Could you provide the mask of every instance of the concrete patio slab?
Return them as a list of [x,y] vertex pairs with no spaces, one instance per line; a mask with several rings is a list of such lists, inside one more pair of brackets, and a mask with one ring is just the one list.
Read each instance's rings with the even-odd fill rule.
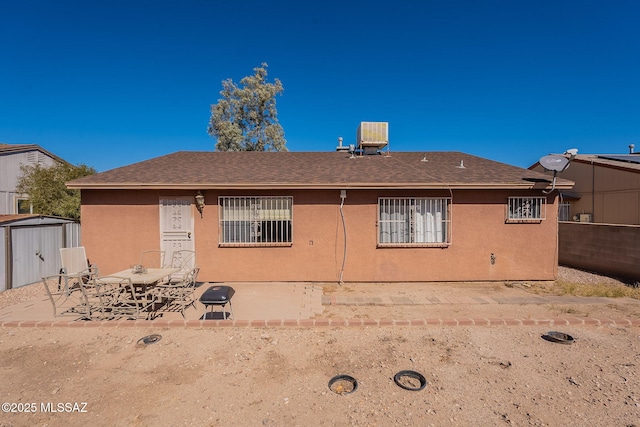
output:
[[[607,322],[636,327],[640,322],[637,318],[606,320],[578,316],[569,320],[562,318],[518,318],[519,309],[514,310],[515,318],[495,318],[474,314],[458,319],[452,310],[450,317],[440,316],[434,318],[431,307],[448,305],[469,308],[486,309],[492,305],[500,306],[551,305],[609,305],[623,303],[640,308],[640,300],[593,297],[538,295],[519,290],[510,289],[507,294],[494,286],[460,286],[437,284],[408,284],[395,288],[379,284],[353,284],[345,287],[329,284],[278,282],[263,283],[249,282],[235,283],[202,283],[195,291],[195,308],[191,307],[186,310],[184,319],[179,312],[160,311],[158,317],[148,323],[157,326],[198,326],[348,326],[363,325],[392,326],[443,325],[531,325],[603,324]],[[47,296],[38,296],[28,301],[0,308],[0,324],[7,326],[41,326],[64,325],[74,326],[114,324],[125,326],[135,326],[143,323],[130,321],[110,322],[73,322],[74,317],[54,317],[51,304]],[[224,321],[221,306],[214,306],[215,315],[213,320],[200,320],[206,311],[205,306],[196,300],[212,285],[224,285],[233,287],[235,291],[232,301],[234,316]],[[343,319],[332,317],[331,306],[359,307],[363,310],[376,309],[388,310],[380,313],[387,317],[368,318],[364,316]],[[396,316],[402,306],[411,307],[424,307],[424,311],[413,311],[413,317]],[[232,310],[228,304],[223,310],[230,315]]]

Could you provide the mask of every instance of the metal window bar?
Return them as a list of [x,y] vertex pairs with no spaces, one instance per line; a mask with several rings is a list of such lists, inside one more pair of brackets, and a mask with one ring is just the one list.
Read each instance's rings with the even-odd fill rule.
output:
[[220,244],[254,245],[292,243],[292,197],[220,197],[219,201],[220,211]]
[[561,203],[559,205],[558,220],[561,221],[569,221],[571,220],[570,211],[570,203]]
[[379,198],[379,243],[385,245],[402,244],[417,245],[441,244],[450,242],[450,226],[449,209],[450,199],[446,198]]
[[507,219],[515,221],[537,221],[546,219],[546,197],[509,197],[508,204],[508,210]]

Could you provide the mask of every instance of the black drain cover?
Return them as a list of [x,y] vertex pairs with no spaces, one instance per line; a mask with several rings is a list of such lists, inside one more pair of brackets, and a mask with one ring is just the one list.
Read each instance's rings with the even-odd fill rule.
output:
[[162,336],[158,334],[153,334],[144,337],[138,340],[137,344],[139,345],[144,344],[142,345],[147,345],[155,343],[161,340]]

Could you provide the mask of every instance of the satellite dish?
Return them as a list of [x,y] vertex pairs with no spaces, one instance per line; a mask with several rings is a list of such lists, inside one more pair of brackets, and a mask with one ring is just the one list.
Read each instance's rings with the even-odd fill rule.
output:
[[555,172],[562,172],[568,167],[570,160],[566,156],[555,154],[542,157],[539,161],[540,164],[544,169]]
[[564,155],[554,154],[547,155],[540,158],[539,163],[543,168],[549,171],[553,171],[553,177],[552,186],[550,190],[546,191],[542,190],[543,194],[548,194],[552,192],[555,188],[556,184],[557,174],[562,172],[568,168],[569,164],[576,156],[579,149],[574,148],[567,150],[564,154],[569,154],[569,158]]

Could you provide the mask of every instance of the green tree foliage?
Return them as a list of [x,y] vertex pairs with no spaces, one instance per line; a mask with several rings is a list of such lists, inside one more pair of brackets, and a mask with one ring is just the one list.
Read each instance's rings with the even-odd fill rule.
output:
[[282,84],[278,78],[272,83],[267,82],[267,64],[263,62],[261,67],[253,69],[256,74],[242,78],[238,87],[230,78],[222,82],[223,89],[220,93],[222,97],[217,104],[211,105],[211,116],[208,128],[208,132],[211,137],[217,139],[216,150],[221,151],[287,151],[283,128],[278,122],[275,96],[284,91]]
[[67,163],[57,162],[54,166],[44,167],[38,164],[34,165],[21,166],[22,175],[18,179],[16,192],[27,194],[34,213],[70,218],[78,220],[80,216],[80,191],[66,188],[65,182],[97,173],[94,168],[84,165],[74,166]]

